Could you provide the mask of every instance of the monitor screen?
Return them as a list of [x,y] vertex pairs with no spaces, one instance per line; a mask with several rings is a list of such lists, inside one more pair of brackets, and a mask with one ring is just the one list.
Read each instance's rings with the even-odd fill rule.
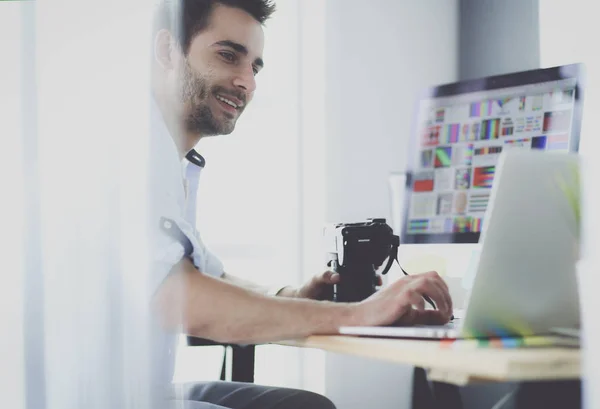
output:
[[477,243],[494,180],[495,168],[500,153],[509,149],[535,149],[553,152],[578,151],[582,103],[582,65],[576,64],[447,84],[427,90],[418,102],[414,127],[409,150],[402,233],[402,243]]

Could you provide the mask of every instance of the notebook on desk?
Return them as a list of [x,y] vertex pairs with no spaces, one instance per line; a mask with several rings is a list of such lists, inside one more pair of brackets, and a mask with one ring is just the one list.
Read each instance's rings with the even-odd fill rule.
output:
[[339,333],[347,335],[374,336],[405,338],[434,339],[521,338],[525,337],[559,335],[556,330],[573,333],[580,325],[578,293],[575,269],[578,253],[579,215],[575,196],[579,189],[578,174],[578,155],[565,153],[552,154],[533,151],[508,151],[501,154],[496,170],[496,175],[480,239],[481,249],[475,275],[464,315],[448,325],[443,326],[385,327],[341,327]]

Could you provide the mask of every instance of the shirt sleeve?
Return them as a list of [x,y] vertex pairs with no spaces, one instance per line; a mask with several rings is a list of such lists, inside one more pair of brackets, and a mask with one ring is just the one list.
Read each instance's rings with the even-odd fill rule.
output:
[[219,277],[223,275],[223,264],[216,256],[209,251],[202,241],[197,230],[190,225],[186,220],[178,220],[177,225],[187,240],[191,243],[192,249],[191,254],[185,254],[190,252],[186,250],[186,244],[181,242],[180,243],[185,255],[190,257],[193,263],[201,273]]
[[154,238],[151,248],[152,256],[152,267],[153,271],[151,284],[153,292],[157,289],[169,273],[175,264],[185,257],[189,257],[192,262],[201,273],[219,277],[223,276],[224,270],[222,262],[204,246],[197,232],[186,221],[181,218],[169,218],[164,216],[155,220],[152,234]]
[[150,241],[151,280],[150,285],[153,294],[175,265],[187,256],[201,273],[219,277],[223,275],[223,263],[205,247],[197,230],[186,221],[183,216],[183,209],[175,194],[159,195],[160,200],[155,200],[151,206],[149,225]]

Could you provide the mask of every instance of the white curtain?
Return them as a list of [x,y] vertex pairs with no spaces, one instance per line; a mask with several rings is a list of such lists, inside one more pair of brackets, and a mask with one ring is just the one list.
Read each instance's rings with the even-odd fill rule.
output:
[[597,114],[600,108],[600,56],[597,49],[597,41],[600,35],[600,28],[597,23],[595,3],[587,0],[540,0],[540,34],[541,62],[544,67],[580,62],[586,65],[585,97],[580,152],[583,164],[582,187],[582,217],[583,223],[582,236],[582,259],[578,267],[578,272],[580,281],[583,328],[584,355],[582,359],[584,374],[584,408],[600,408],[600,392],[597,387],[600,382],[600,353],[597,348],[600,343],[600,322],[597,318],[597,312],[600,307],[600,301],[595,290],[600,287],[600,258],[599,254],[600,232],[600,187],[597,177],[600,172],[600,163],[597,159],[600,140],[597,136]]
[[22,272],[25,337],[24,349],[25,373],[24,392],[26,407],[34,409],[151,408],[152,397],[148,385],[150,358],[149,353],[146,224],[146,181],[148,122],[148,45],[150,4],[136,0],[99,2],[67,0],[31,2],[23,21],[22,52],[28,55],[20,71],[24,74],[22,94],[28,98],[23,106],[23,163],[26,171],[10,173],[16,187],[25,175],[25,235]]
[[2,327],[0,335],[0,361],[2,365],[0,372],[0,394],[4,406],[19,409],[25,409],[25,388],[24,301],[23,287],[25,263],[24,254],[25,221],[24,214],[24,160],[23,156],[24,138],[22,119],[22,61],[21,3],[3,1],[0,5],[0,54],[3,62],[0,68],[0,185],[3,191],[0,203],[0,213],[4,219],[3,227],[0,231],[0,257],[2,261],[2,274],[3,282],[0,286],[0,320]]

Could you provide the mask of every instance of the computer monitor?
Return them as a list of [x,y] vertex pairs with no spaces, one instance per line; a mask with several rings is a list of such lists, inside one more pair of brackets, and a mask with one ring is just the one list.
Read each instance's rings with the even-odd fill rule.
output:
[[537,149],[551,152],[578,151],[583,99],[583,66],[579,64],[533,70],[447,84],[427,89],[419,99],[408,154],[401,239],[402,244],[435,243],[477,243],[478,241],[494,178],[495,165],[501,152],[508,149]]

